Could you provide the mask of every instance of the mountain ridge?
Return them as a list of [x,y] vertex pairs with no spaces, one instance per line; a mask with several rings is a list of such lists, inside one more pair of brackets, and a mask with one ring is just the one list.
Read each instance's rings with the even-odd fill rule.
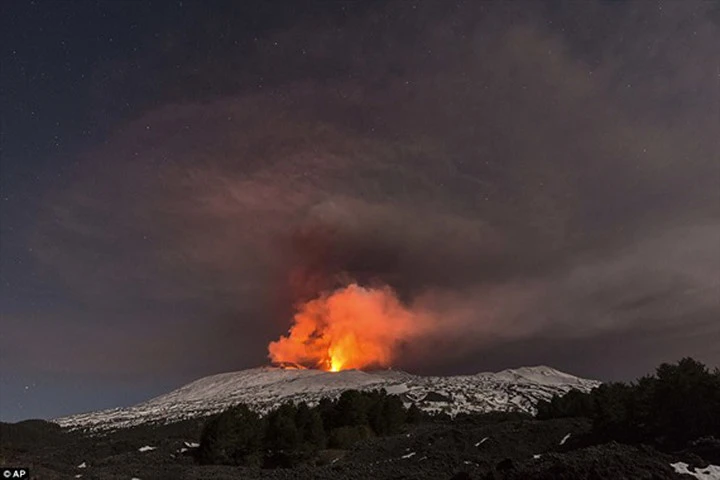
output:
[[238,403],[244,403],[262,413],[289,401],[313,404],[324,398],[334,398],[347,389],[370,390],[384,388],[388,393],[400,395],[406,404],[414,403],[423,410],[451,414],[496,411],[516,411],[534,413],[536,403],[573,389],[587,391],[599,385],[598,381],[580,378],[547,366],[541,365],[468,375],[438,376],[421,376],[398,370],[379,370],[373,371],[347,370],[336,372],[291,367],[263,366],[239,371],[222,373],[203,377],[169,392],[133,406],[67,416],[53,420],[59,425],[72,429],[104,430],[129,427],[148,422],[170,422],[214,414]]

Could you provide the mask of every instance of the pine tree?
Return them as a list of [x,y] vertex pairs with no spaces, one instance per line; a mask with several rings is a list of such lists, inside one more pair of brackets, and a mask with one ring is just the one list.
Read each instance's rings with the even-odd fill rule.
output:
[[256,413],[252,411],[245,405],[242,404],[231,408],[210,420],[206,425],[201,435],[201,440],[197,455],[200,462],[205,463],[237,465],[244,465],[257,464],[259,452],[262,442],[264,426],[262,421]]
[[327,442],[326,433],[324,429],[322,419],[319,413],[316,409],[310,411],[309,421],[305,426],[303,432],[304,442],[309,445],[317,449],[321,449],[325,448]]
[[296,425],[300,435],[300,441],[304,449],[320,449],[325,448],[326,442],[326,436],[321,416],[318,408],[309,408],[305,401],[297,405],[297,410],[295,420]]
[[359,391],[350,390],[342,393],[337,402],[336,409],[337,420],[341,426],[368,425],[368,416],[367,416],[369,404],[368,398]]
[[300,445],[301,437],[301,432],[299,431],[295,422],[296,416],[296,408],[292,403],[287,403],[282,405],[277,409],[269,413],[267,417],[267,426],[265,438],[266,448],[275,451],[291,451],[296,449]]
[[406,422],[407,417],[406,415],[406,411],[402,402],[397,396],[385,396],[383,400],[383,416],[385,420],[385,426],[386,428],[385,433],[392,434],[399,432],[401,428]]
[[423,421],[424,415],[421,409],[414,403],[408,408],[407,415],[407,422],[413,424],[417,424]]

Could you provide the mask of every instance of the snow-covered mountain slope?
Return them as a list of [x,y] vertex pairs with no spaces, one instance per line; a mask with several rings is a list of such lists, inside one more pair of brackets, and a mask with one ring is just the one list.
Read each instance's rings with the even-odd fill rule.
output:
[[545,366],[539,366],[465,376],[430,377],[413,375],[405,372],[389,370],[369,372],[350,370],[334,373],[309,369],[263,367],[205,377],[171,392],[135,406],[69,416],[54,420],[62,426],[73,428],[106,429],[122,428],[148,422],[168,422],[216,413],[238,403],[244,403],[261,412],[265,412],[287,401],[315,403],[324,397],[336,397],[347,389],[368,390],[384,388],[388,393],[400,395],[406,403],[415,403],[425,411],[444,411],[452,415],[463,412],[512,411],[534,412],[537,401],[574,389],[589,391],[601,382],[579,378]]

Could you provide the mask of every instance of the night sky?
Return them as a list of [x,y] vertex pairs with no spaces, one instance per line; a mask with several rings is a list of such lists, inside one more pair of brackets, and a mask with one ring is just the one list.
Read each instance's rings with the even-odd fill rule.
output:
[[443,321],[425,338],[402,346],[396,367],[420,374],[457,374],[541,364],[600,380],[636,378],[661,362],[692,356],[714,367],[720,364],[720,5],[715,2],[316,2],[5,1],[0,6],[2,90],[0,420],[54,416],[136,403],[202,376],[266,364],[268,343],[287,331],[295,304],[352,279],[365,285],[390,285],[405,302],[427,306]]

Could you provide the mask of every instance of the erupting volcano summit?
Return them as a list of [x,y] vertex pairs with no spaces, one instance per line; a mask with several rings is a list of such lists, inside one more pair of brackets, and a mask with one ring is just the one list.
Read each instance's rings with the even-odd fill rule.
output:
[[350,369],[359,369],[371,367],[387,367],[391,365],[399,343],[410,339],[424,332],[429,325],[429,317],[411,310],[403,305],[390,287],[368,288],[350,284],[331,293],[325,294],[300,306],[288,335],[268,345],[270,359],[276,363],[290,362],[332,372]]

